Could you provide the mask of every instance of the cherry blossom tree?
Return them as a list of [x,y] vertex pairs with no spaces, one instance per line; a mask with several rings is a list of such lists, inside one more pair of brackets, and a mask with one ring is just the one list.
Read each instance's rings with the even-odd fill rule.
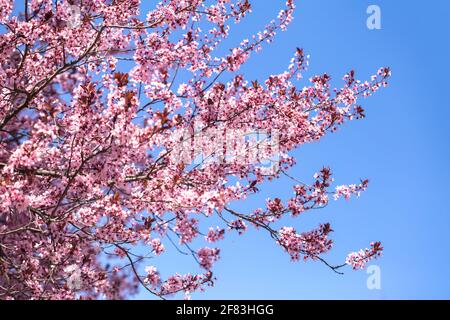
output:
[[[382,253],[381,243],[375,242],[367,249],[351,253],[342,264],[332,264],[322,257],[332,248],[331,225],[324,223],[313,230],[300,232],[284,223],[286,216],[299,217],[308,211],[326,206],[331,198],[350,198],[366,189],[369,181],[334,187],[331,169],[322,168],[307,185],[287,173],[296,161],[289,153],[301,145],[317,141],[347,121],[364,117],[364,110],[357,102],[386,85],[390,70],[382,67],[368,82],[357,81],[353,70],[344,76],[341,88],[332,89],[330,76],[322,74],[303,81],[302,75],[309,62],[302,49],[295,49],[286,70],[259,82],[238,72],[250,57],[272,41],[277,32],[285,30],[294,17],[294,0],[288,0],[276,18],[253,36],[224,52],[223,48],[230,32],[252,9],[249,0],[163,0],[148,12],[142,12],[140,0],[0,0],[0,299],[66,299],[125,298],[141,289],[161,298],[201,291],[214,284],[213,265],[220,257],[220,241],[230,233],[241,234],[250,228],[266,233],[294,260],[316,260],[339,274],[346,264],[358,269]],[[261,184],[283,176],[290,177],[295,185],[290,199],[271,198],[259,208],[248,208],[247,212],[237,211],[231,202],[243,201],[258,192]],[[158,257],[171,249],[187,254],[198,263],[201,273],[165,275],[158,268]],[[242,134],[263,132],[266,139],[241,139]],[[210,224],[210,229],[201,230],[200,224]]]

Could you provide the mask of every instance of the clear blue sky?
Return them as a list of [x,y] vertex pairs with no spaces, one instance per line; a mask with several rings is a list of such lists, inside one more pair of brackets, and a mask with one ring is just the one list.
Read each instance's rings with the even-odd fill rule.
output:
[[[360,78],[366,79],[381,66],[391,66],[393,73],[390,86],[364,102],[367,112],[367,119],[349,123],[336,133],[327,137],[318,143],[306,146],[295,152],[299,164],[290,173],[308,182],[314,172],[324,166],[332,167],[338,183],[351,183],[364,176],[371,179],[370,189],[358,200],[334,202],[325,209],[306,214],[298,220],[290,221],[300,230],[307,230],[323,222],[331,221],[334,231],[335,248],[326,258],[333,262],[340,263],[348,252],[367,246],[370,241],[381,240],[385,248],[384,256],[375,262],[381,269],[381,290],[368,290],[366,284],[367,274],[363,271],[354,272],[348,267],[343,276],[337,275],[319,263],[291,263],[287,255],[265,234],[251,229],[243,236],[232,236],[223,242],[221,258],[214,269],[218,277],[217,285],[205,293],[192,295],[196,299],[367,299],[450,298],[450,289],[448,237],[450,229],[450,216],[447,202],[450,182],[449,159],[449,102],[445,95],[449,87],[450,58],[450,1],[434,0],[424,3],[402,0],[305,0],[297,1],[298,7],[294,21],[287,32],[280,33],[272,46],[266,47],[261,54],[255,55],[242,71],[250,79],[264,79],[267,75],[284,70],[295,48],[302,47],[311,57],[308,77],[316,73],[326,72],[339,81],[344,73],[354,68]],[[283,1],[253,1],[253,14],[234,30],[229,43],[236,43],[264,26],[265,21],[275,16]],[[268,196],[288,197],[291,193],[291,181],[281,180],[266,187],[262,194],[238,206],[244,211],[253,209]],[[192,270],[193,264],[189,258],[170,255],[155,262],[161,270],[187,272]],[[380,5],[382,12],[382,29],[371,31],[366,28],[366,8],[371,4]]]

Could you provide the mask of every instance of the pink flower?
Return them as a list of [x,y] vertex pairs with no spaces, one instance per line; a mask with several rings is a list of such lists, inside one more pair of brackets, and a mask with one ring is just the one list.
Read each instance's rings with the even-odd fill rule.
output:
[[209,229],[208,233],[205,237],[206,241],[210,242],[211,243],[221,240],[224,238],[225,230],[218,227],[217,227],[215,231],[212,227],[210,228]]
[[290,227],[284,227],[279,230],[279,235],[278,242],[290,255],[293,260],[299,260],[302,256],[305,261],[309,258],[316,259],[321,254],[330,250],[332,246],[332,240],[328,240],[328,235],[332,231],[329,224],[323,224],[316,229],[309,232],[305,232],[301,234],[297,234],[294,228]]
[[339,199],[339,198],[343,197],[347,200],[350,199],[351,195],[355,195],[359,197],[361,192],[366,190],[368,185],[369,180],[363,180],[361,184],[357,185],[356,184],[348,185],[344,185],[338,186],[335,188],[335,192],[334,196],[335,200]]
[[154,251],[156,255],[159,255],[165,251],[164,245],[161,243],[160,239],[156,238],[157,239],[152,239],[150,242],[151,246],[152,246]]
[[213,249],[207,247],[199,249],[197,253],[197,254],[200,265],[202,267],[205,269],[210,270],[212,267],[213,263],[217,261],[219,258],[220,249],[217,248]]
[[[278,15],[263,28],[234,46],[225,48],[232,23],[238,23],[253,9],[249,0],[227,1],[163,0],[145,13],[139,0],[102,1],[63,1],[57,6],[50,0],[31,0],[13,10],[13,0],[0,0],[0,59],[0,289],[0,297],[7,299],[122,299],[137,291],[137,281],[155,295],[190,294],[213,285],[214,278],[210,270],[219,257],[220,249],[202,248],[196,252],[190,246],[199,242],[215,243],[225,238],[227,228],[241,234],[252,226],[276,240],[293,260],[310,259],[326,262],[321,256],[332,248],[330,224],[325,223],[310,231],[298,232],[292,227],[278,228],[283,218],[299,218],[329,204],[329,196],[349,198],[366,189],[367,182],[332,188],[333,178],[330,168],[322,168],[308,185],[289,175],[297,160],[289,154],[307,144],[318,141],[345,123],[366,116],[360,102],[386,85],[392,71],[383,67],[367,81],[357,81],[354,70],[347,73],[340,88],[333,88],[330,74],[314,75],[300,87],[297,82],[308,65],[308,57],[302,49],[296,49],[287,69],[258,80],[249,78],[239,70],[254,54],[273,41],[276,34],[287,28],[294,18],[295,1],[287,0]],[[184,253],[206,271],[202,274],[175,274],[163,279],[155,267],[147,267],[143,276],[140,263],[162,259],[167,241],[174,245],[173,252]],[[268,183],[282,176],[295,185],[292,196],[284,201],[277,196],[278,190],[273,189],[267,202],[245,210],[231,210],[235,202],[248,199]],[[371,248],[349,255],[346,262],[358,269],[382,251],[376,242]],[[266,135],[271,142],[257,144],[247,140],[249,134]],[[81,268],[73,276],[73,265]]]
[[156,268],[157,267],[151,266],[149,266],[145,268],[145,271],[147,275],[144,280],[145,283],[149,285],[151,286],[149,287],[155,288],[159,285],[160,281],[160,278],[159,273]]

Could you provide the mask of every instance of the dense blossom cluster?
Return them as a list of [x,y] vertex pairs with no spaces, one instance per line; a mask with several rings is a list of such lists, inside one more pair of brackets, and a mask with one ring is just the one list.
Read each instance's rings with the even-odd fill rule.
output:
[[[219,249],[206,248],[200,242],[215,243],[231,232],[242,234],[251,226],[268,233],[294,260],[311,258],[329,264],[320,256],[331,249],[330,226],[325,223],[315,230],[299,233],[292,227],[273,227],[288,215],[296,217],[311,209],[325,207],[330,196],[347,198],[364,190],[368,184],[333,187],[331,171],[326,167],[316,175],[311,185],[296,183],[292,199],[268,199],[265,207],[245,213],[235,211],[230,204],[256,194],[262,184],[287,172],[296,162],[288,153],[301,145],[317,141],[347,121],[366,116],[358,101],[386,85],[391,70],[382,67],[367,83],[356,80],[354,70],[345,75],[342,88],[333,89],[329,74],[313,76],[301,86],[296,86],[308,64],[307,56],[298,47],[286,70],[262,80],[248,79],[239,72],[240,67],[292,21],[295,7],[294,0],[287,0],[277,17],[253,36],[222,54],[225,39],[252,8],[249,0],[163,0],[148,12],[142,12],[141,0],[29,0],[19,4],[10,0],[0,0],[0,299],[67,299],[124,298],[142,288],[160,297],[201,291],[214,284],[213,265],[219,258]],[[229,130],[279,132],[277,170],[269,174],[256,164],[238,160],[219,163],[206,161],[192,165],[180,162],[176,154],[180,133],[193,132],[198,123],[203,128],[225,127]],[[180,252],[198,262],[198,274],[192,273],[170,275],[158,267],[158,257],[169,251]],[[382,251],[380,243],[374,243],[371,248],[348,256],[347,263],[358,269]]]

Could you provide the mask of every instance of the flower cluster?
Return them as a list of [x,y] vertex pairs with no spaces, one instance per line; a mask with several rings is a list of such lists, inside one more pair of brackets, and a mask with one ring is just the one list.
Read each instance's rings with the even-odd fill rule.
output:
[[224,238],[225,230],[218,227],[217,226],[215,231],[211,226],[206,236],[205,237],[206,241],[207,241],[211,243],[216,242],[223,239]]
[[323,224],[316,229],[305,233],[297,234],[294,228],[290,227],[284,227],[280,229],[278,244],[282,246],[289,254],[293,260],[299,260],[302,256],[305,261],[310,258],[315,259],[321,254],[330,250],[332,246],[332,240],[328,239],[328,235],[332,230],[329,224]]
[[164,245],[161,243],[160,239],[156,238],[157,239],[152,239],[150,242],[150,244],[152,247],[156,255],[159,255],[165,251]]
[[380,242],[370,242],[370,248],[362,249],[357,252],[353,252],[348,255],[346,259],[346,263],[351,266],[355,269],[364,269],[366,264],[370,261],[382,255],[383,248]]
[[149,266],[145,268],[146,276],[144,279],[144,282],[154,289],[159,285],[161,280],[160,277],[159,272],[158,272],[156,267],[152,266]]
[[359,197],[361,192],[366,190],[369,182],[366,178],[366,180],[363,180],[360,184],[356,185],[357,184],[345,185],[338,186],[335,188],[335,192],[334,197],[336,200],[342,197],[343,197],[347,200],[350,199],[351,195],[355,195]]
[[216,262],[219,258],[220,249],[216,248],[212,249],[207,247],[198,250],[197,255],[200,265],[203,268],[209,270],[212,268],[214,262]]

